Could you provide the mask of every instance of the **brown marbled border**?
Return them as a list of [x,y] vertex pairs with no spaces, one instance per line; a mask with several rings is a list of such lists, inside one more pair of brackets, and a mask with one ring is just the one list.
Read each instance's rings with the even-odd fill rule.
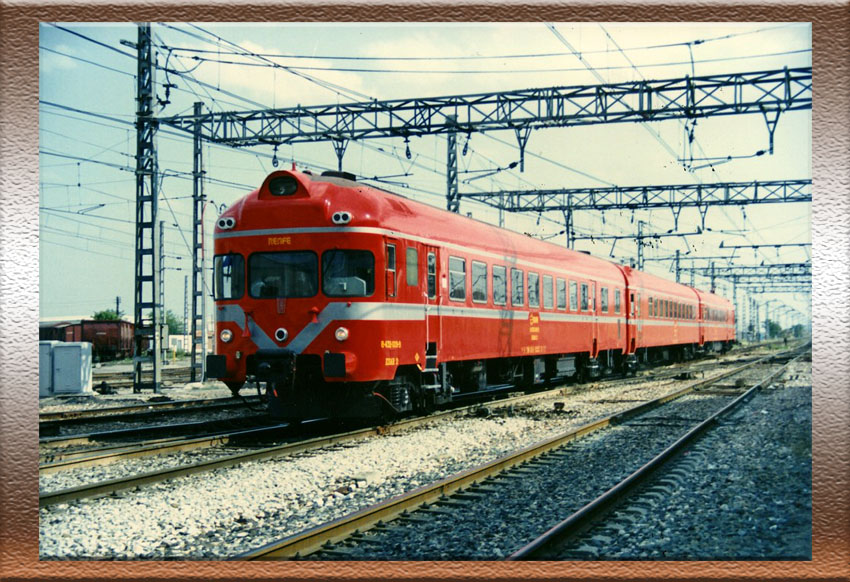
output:
[[[848,580],[850,569],[848,476],[850,472],[850,370],[847,335],[850,329],[848,260],[850,256],[850,171],[850,104],[847,97],[850,80],[850,8],[847,1],[799,3],[657,2],[478,2],[444,0],[406,4],[247,1],[173,2],[14,2],[0,1],[0,226],[0,473],[0,577],[4,580],[38,580],[129,579],[158,580],[371,579],[502,580],[515,579],[640,580],[647,579]],[[666,562],[498,563],[490,562],[287,563],[176,562],[38,562],[37,455],[36,349],[38,309],[38,193],[37,180],[38,22],[43,21],[190,21],[233,20],[235,16],[242,21],[622,21],[804,21],[813,23],[815,86],[813,170],[814,181],[813,226],[815,347],[814,432],[814,553],[812,562]]]

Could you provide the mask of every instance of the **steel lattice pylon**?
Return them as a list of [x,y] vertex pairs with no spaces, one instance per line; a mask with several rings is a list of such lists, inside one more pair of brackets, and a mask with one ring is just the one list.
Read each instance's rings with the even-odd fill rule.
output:
[[[161,381],[161,329],[162,315],[160,301],[160,255],[157,222],[158,190],[157,186],[158,174],[155,134],[157,125],[153,113],[155,84],[150,24],[141,24],[138,29],[137,92],[136,128],[137,132],[135,244],[135,293],[134,312],[135,334],[134,361],[134,393],[148,388],[158,393]],[[150,363],[152,368],[145,370],[144,363]],[[145,352],[146,347],[151,350],[150,357]],[[146,373],[150,374],[149,379],[145,378]]]
[[[200,134],[200,127],[196,124],[193,142],[193,236],[192,251],[193,255],[192,284],[191,365],[191,381],[205,380],[206,339],[204,282],[203,225],[204,207],[206,200],[203,191],[203,173],[202,140]],[[202,103],[196,102],[194,106],[194,114],[199,118],[202,113]]]

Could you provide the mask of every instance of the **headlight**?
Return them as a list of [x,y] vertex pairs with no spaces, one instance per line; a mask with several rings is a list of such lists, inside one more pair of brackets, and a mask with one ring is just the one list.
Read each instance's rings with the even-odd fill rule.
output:
[[231,341],[233,336],[233,333],[228,329],[223,329],[220,333],[220,337],[221,341],[226,343]]
[[335,337],[338,341],[342,342],[347,340],[349,336],[349,330],[344,327],[338,327],[335,332]]
[[268,185],[270,193],[274,196],[288,196],[293,194],[297,191],[298,183],[294,177],[288,176],[283,176],[271,179]]
[[274,334],[275,338],[278,342],[284,342],[288,337],[288,331],[284,328],[278,328],[275,332]]

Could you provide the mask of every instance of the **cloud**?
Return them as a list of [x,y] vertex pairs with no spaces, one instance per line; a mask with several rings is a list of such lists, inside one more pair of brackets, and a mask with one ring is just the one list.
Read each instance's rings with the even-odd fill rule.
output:
[[[76,69],[79,65],[74,59],[48,51],[41,51],[39,57],[39,68],[40,74],[46,74]],[[51,49],[60,53],[73,54],[73,49],[65,44],[59,44]]]

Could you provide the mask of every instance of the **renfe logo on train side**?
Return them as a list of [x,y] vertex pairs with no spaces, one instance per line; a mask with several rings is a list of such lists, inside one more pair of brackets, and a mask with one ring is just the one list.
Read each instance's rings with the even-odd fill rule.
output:
[[529,316],[529,323],[530,341],[538,341],[540,329],[539,324],[539,313],[531,313]]

